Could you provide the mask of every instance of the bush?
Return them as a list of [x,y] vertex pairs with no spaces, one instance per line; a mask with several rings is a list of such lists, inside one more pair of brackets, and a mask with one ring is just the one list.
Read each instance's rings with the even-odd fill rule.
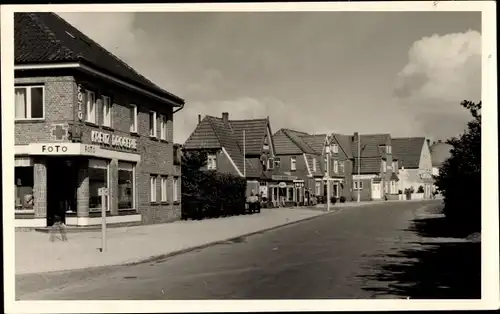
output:
[[201,170],[206,161],[206,152],[188,152],[183,155],[182,166],[182,218],[200,219],[208,217],[216,217],[232,215],[244,213],[245,205],[246,179],[228,174],[223,174],[210,171],[209,172]]
[[330,201],[332,204],[336,204],[337,200],[338,199],[334,196],[330,198]]
[[403,191],[402,190],[398,190],[398,194],[401,194],[399,195],[403,194]]
[[467,129],[464,134],[447,140],[446,143],[452,145],[451,155],[443,164],[440,169],[439,175],[434,177],[438,190],[443,196],[445,205],[444,210],[445,216],[459,225],[472,231],[480,231],[481,227],[481,110],[482,102],[476,103],[468,101],[464,101],[460,104],[465,108],[469,110],[473,118],[467,125]]
[[341,204],[342,203],[345,203],[346,202],[346,198],[343,196],[341,196],[339,200]]
[[424,188],[421,184],[418,188],[417,193],[424,193]]

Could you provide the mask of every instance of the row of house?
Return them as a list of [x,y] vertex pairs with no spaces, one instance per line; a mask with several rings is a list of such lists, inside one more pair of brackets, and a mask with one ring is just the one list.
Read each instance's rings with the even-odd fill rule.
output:
[[405,191],[413,191],[413,198],[432,198],[432,165],[429,140],[424,137],[392,138],[390,134],[355,134],[349,135],[336,133],[322,134],[311,134],[297,130],[281,129],[273,134],[269,118],[245,120],[230,120],[229,113],[224,112],[221,117],[207,116],[198,116],[198,125],[183,145],[183,151],[203,150],[208,151],[206,170],[218,171],[245,177],[247,181],[247,193],[258,193],[273,203],[285,201],[286,205],[301,205],[313,196],[342,197],[347,201],[389,199],[398,199],[406,197]]

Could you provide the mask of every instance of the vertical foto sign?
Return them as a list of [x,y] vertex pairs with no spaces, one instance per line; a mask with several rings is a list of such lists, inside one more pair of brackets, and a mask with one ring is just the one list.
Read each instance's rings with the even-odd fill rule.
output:
[[106,250],[106,218],[107,204],[106,199],[109,195],[109,189],[105,187],[103,187],[98,189],[98,195],[101,196],[101,201],[102,221],[102,241],[101,252],[105,252]]
[[78,120],[81,122],[83,119],[83,95],[82,86],[79,84],[78,83],[77,90],[77,107],[78,113],[77,111]]

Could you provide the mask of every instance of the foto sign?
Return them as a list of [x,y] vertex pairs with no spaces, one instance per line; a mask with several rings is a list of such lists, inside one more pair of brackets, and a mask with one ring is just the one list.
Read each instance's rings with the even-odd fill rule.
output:
[[82,87],[79,83],[77,87],[77,103],[78,113],[77,111],[78,120],[81,122],[83,119],[83,94]]
[[278,185],[278,187],[283,188],[287,187],[286,186],[286,183],[284,182],[280,182]]

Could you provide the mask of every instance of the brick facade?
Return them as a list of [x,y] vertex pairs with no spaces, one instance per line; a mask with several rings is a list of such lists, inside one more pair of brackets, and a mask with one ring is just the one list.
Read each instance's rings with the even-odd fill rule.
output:
[[[105,146],[105,150],[125,152],[140,155],[140,160],[135,167],[135,182],[136,212],[118,210],[118,158],[109,158],[110,216],[141,214],[142,223],[148,224],[169,222],[180,218],[181,184],[181,168],[173,165],[173,107],[163,104],[135,92],[130,91],[110,82],[81,74],[70,75],[62,71],[55,73],[51,71],[50,75],[37,73],[16,73],[15,84],[20,86],[34,84],[44,86],[44,119],[35,121],[15,121],[15,146],[27,145],[31,143],[71,143],[67,132],[78,119],[77,90],[79,84],[83,90],[90,90],[94,92],[97,100],[102,94],[111,98],[111,128],[85,122],[81,124],[82,135],[80,143],[98,145],[91,140],[92,130],[137,139],[137,150],[121,149]],[[33,156],[34,160],[34,211],[37,218],[46,218],[47,174],[47,161],[51,156]],[[74,156],[74,160],[78,160],[77,199],[77,217],[92,217],[92,213],[89,214],[89,196],[88,159]],[[150,174],[167,177],[167,202],[151,203]],[[157,111],[157,134],[160,138],[160,115],[167,117],[167,140],[153,139],[149,136],[149,110]],[[129,104],[135,104],[137,108],[137,134],[130,133],[130,115]],[[173,202],[173,179],[177,177],[177,202]],[[160,177],[157,181],[157,200],[160,200]],[[56,128],[63,131],[61,136],[56,132]],[[85,101],[82,112],[86,111]]]

